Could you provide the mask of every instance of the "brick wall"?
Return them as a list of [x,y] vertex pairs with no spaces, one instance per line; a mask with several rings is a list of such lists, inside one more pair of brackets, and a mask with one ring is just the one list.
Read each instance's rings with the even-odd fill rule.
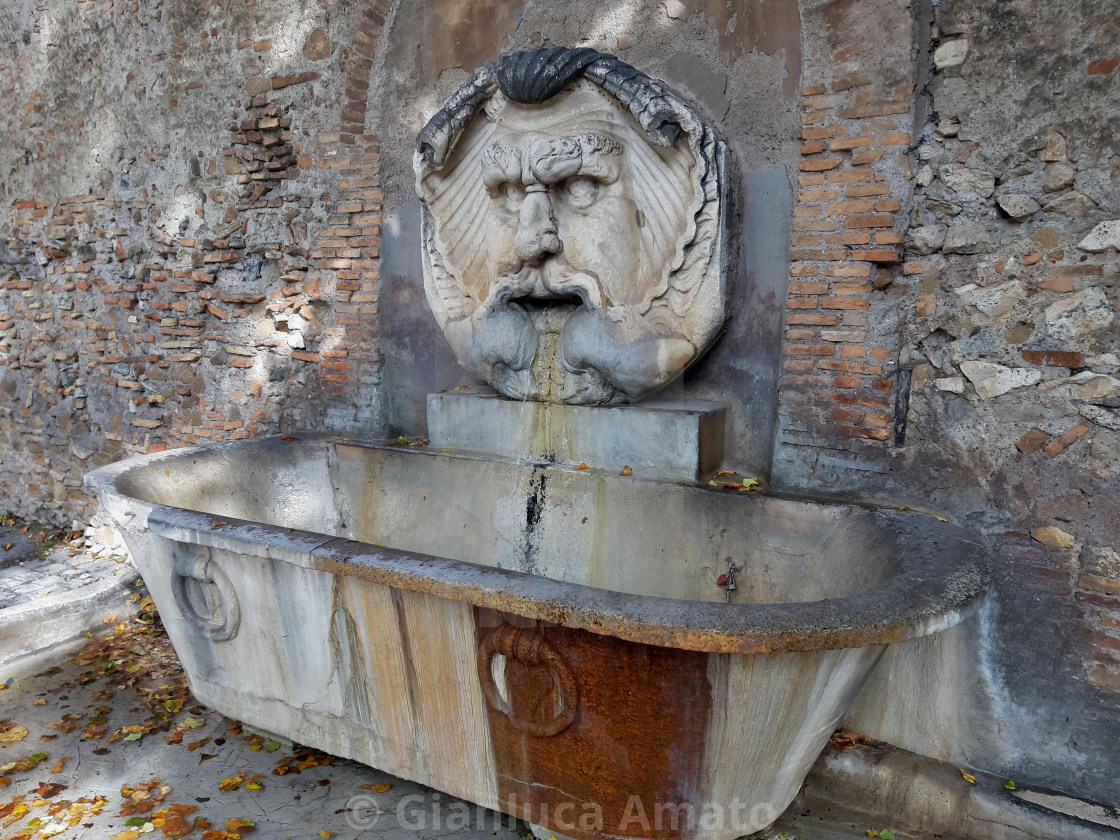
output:
[[[657,19],[681,35],[648,43],[654,16],[614,33],[591,0],[503,9],[493,42],[578,42],[594,29],[641,66],[685,77],[734,143],[737,164],[750,174],[791,163],[795,130],[761,103],[799,92],[802,154],[790,177],[794,203],[773,480],[778,486],[872,496],[954,517],[992,545],[996,578],[982,617],[939,639],[949,646],[930,661],[899,656],[907,682],[880,668],[870,692],[917,684],[895,716],[866,722],[877,736],[897,722],[897,742],[959,763],[1113,802],[1120,801],[1120,731],[1113,725],[1120,702],[1120,248],[1108,226],[1120,224],[1119,20],[1103,3],[1038,0],[1026,5],[959,0],[799,0],[796,13],[711,26],[707,5],[674,2]],[[423,115],[494,51],[489,40],[472,40],[474,5],[439,6],[300,0],[205,2],[11,0],[0,55],[0,147],[10,152],[0,190],[0,476],[12,511],[63,525],[90,512],[79,482],[85,470],[128,454],[201,441],[303,429],[376,430],[380,361],[377,328],[384,190],[399,211],[411,201],[410,144]],[[379,94],[410,114],[382,127],[374,117]],[[741,363],[729,334],[711,357],[727,372]],[[380,46],[397,50],[384,78],[373,81]],[[932,730],[962,733],[949,746],[923,739]],[[800,28],[800,85],[789,41]],[[381,32],[403,17],[396,39]]]
[[[898,338],[888,313],[892,304],[886,291],[900,271],[912,186],[905,176],[914,115],[914,72],[907,49],[893,55],[878,36],[853,2],[816,3],[803,10],[803,23],[810,38],[803,63],[801,92],[802,146],[795,201],[781,381],[781,446],[847,451],[857,444],[860,450],[888,445],[895,434],[893,419],[897,394]],[[886,3],[901,31],[910,32],[909,9]]]

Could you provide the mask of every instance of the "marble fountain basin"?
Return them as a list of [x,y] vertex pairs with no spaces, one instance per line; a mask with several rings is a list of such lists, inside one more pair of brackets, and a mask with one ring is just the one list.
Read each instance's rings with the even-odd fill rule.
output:
[[[961,528],[918,513],[712,489],[703,482],[677,482],[445,452],[305,437],[216,444],[143,456],[101,468],[86,477],[122,532],[157,605],[198,699],[232,718],[532,822],[550,832],[578,837],[732,838],[765,827],[785,809],[886,645],[952,627],[974,609],[990,578],[986,550]],[[732,599],[716,581],[732,562],[738,567]]]

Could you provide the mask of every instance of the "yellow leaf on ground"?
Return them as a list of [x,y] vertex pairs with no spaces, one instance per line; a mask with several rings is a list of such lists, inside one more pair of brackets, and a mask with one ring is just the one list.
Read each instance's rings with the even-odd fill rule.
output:
[[28,730],[23,726],[11,724],[10,721],[0,722],[0,744],[10,744],[18,742],[26,738],[28,734]]
[[967,772],[963,769],[960,769],[960,772],[965,781],[971,784],[975,784],[976,778],[974,775]]
[[223,792],[229,792],[239,789],[244,778],[244,773],[240,773],[232,778],[226,778],[221,781],[219,785],[219,790]]
[[25,815],[29,809],[27,805],[21,803],[16,805],[0,825],[5,828],[17,821]]

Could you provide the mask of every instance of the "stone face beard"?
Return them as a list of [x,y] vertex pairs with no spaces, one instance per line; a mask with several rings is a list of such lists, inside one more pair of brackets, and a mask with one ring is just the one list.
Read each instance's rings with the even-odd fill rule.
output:
[[[613,404],[638,400],[676,376],[706,347],[723,320],[722,264],[710,271],[713,252],[719,257],[717,160],[696,154],[705,147],[682,140],[658,149],[619,101],[591,82],[577,79],[538,104],[512,102],[496,89],[470,106],[447,111],[463,123],[459,136],[450,136],[438,165],[432,166],[417,154],[418,187],[426,205],[424,242],[427,296],[455,354],[468,373],[508,397],[560,403]],[[707,153],[721,151],[707,134]]]

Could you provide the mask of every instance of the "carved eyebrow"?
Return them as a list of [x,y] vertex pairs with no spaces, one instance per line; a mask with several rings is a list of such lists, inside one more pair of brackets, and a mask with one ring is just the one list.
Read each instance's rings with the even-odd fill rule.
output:
[[528,163],[533,177],[546,184],[554,184],[577,175],[589,176],[606,183],[612,183],[619,177],[621,164],[621,146],[609,137],[592,133],[554,137],[534,144],[529,153]]
[[589,155],[617,155],[621,153],[621,147],[616,141],[607,136],[589,132],[576,136],[568,138],[579,145],[585,157]]
[[520,181],[522,169],[521,153],[511,147],[495,141],[483,152],[481,161],[483,180],[486,187],[492,189],[502,183],[509,181]]
[[[619,178],[621,166],[621,147],[615,140],[600,134],[587,133],[579,135],[556,137],[534,149],[533,157],[541,156],[531,162],[532,172],[527,176],[531,179],[540,178],[549,184],[576,174],[591,176],[605,183],[612,183]],[[481,165],[484,184],[489,191],[506,182],[522,183],[525,179],[524,164],[521,151],[495,140],[482,154]],[[566,166],[563,161],[565,151],[570,158]],[[571,168],[575,163],[574,172],[564,171]]]
[[612,183],[618,179],[621,169],[621,146],[614,140],[603,135],[592,133],[586,133],[570,139],[578,143],[582,153],[582,165],[580,169],[581,174],[588,175],[606,183]]

